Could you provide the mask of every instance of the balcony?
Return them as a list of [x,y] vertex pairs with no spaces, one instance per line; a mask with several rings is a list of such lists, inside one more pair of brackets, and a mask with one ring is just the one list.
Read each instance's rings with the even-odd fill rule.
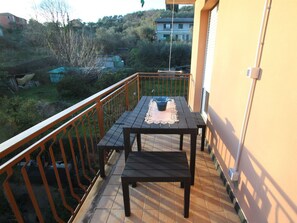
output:
[[[177,74],[137,73],[101,91],[27,130],[1,144],[0,154],[1,193],[3,206],[7,211],[3,219],[9,222],[15,221],[22,222],[78,222],[82,221],[101,222],[109,222],[138,221],[149,222],[153,221],[166,222],[170,221],[179,222],[240,222],[226,191],[225,187],[208,152],[197,151],[195,185],[191,189],[190,219],[184,219],[182,213],[182,191],[176,183],[142,183],[131,192],[131,203],[132,217],[124,218],[122,195],[120,184],[120,175],[124,165],[123,152],[113,152],[105,154],[105,159],[108,164],[107,178],[103,179],[99,178],[98,157],[96,145],[121,114],[126,110],[132,110],[142,95],[163,95],[188,97],[188,90],[190,74]],[[144,150],[178,150],[179,136],[165,135],[155,136],[145,135],[142,141]],[[189,142],[186,136],[183,149],[189,153]],[[199,145],[200,140],[196,140]]]

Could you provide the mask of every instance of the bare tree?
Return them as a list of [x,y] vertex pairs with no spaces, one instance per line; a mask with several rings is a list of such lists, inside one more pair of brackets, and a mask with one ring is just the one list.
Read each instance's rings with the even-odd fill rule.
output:
[[43,0],[40,5],[40,14],[46,21],[46,43],[49,49],[54,56],[59,61],[63,64],[75,67],[83,67],[86,74],[88,74],[98,66],[98,62],[97,57],[98,52],[96,42],[93,35],[85,28],[82,23],[80,27],[75,26],[75,28],[70,21],[69,16],[69,7],[67,3],[63,0]]
[[68,24],[69,16],[69,11],[70,7],[69,6],[65,0],[42,0],[39,6],[39,13],[42,18],[47,22],[49,22],[59,24],[63,27],[64,27]]

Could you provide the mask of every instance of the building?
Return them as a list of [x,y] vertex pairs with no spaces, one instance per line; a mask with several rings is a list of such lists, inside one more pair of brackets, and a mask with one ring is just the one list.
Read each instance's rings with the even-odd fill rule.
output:
[[240,1],[226,0],[222,1],[214,0],[201,1],[195,0],[195,16],[193,32],[191,68],[192,77],[190,89],[189,102],[194,111],[202,111],[207,121],[207,141],[230,186],[236,201],[249,222],[297,222],[297,182],[295,170],[297,169],[297,139],[296,135],[297,111],[297,92],[296,88],[297,78],[296,56],[297,48],[296,12],[297,6],[297,1],[291,0],[280,1],[262,0]]
[[4,36],[2,27],[0,25],[0,37]]
[[[174,18],[172,23],[172,18],[159,18],[155,20],[156,26],[156,30],[157,40],[170,40],[171,33],[172,31],[173,36],[173,40],[178,41],[190,41],[192,40],[192,36],[193,18]],[[171,28],[173,23],[173,31]]]
[[24,27],[27,23],[27,20],[16,16],[10,13],[0,13],[0,24],[2,27],[7,29],[20,28]]

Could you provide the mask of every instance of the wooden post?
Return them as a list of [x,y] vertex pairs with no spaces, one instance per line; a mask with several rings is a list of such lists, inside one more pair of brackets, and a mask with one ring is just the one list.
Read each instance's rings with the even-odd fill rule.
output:
[[102,102],[99,100],[97,103],[96,107],[98,116],[98,120],[99,130],[100,139],[103,138],[104,134],[105,136],[104,123],[104,115]]
[[137,91],[138,95],[138,102],[140,99],[140,76],[138,72],[137,79],[137,89],[138,93]]
[[125,82],[125,94],[126,104],[125,102],[126,107],[126,111],[129,111],[129,82],[127,82],[129,81]]

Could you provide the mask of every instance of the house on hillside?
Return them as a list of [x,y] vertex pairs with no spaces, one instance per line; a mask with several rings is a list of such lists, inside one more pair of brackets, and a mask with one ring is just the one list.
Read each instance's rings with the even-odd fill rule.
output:
[[[192,40],[192,36],[193,18],[174,18],[172,22],[172,18],[159,18],[155,20],[156,28],[156,32],[157,40],[161,41],[164,40],[170,40],[171,32],[173,32],[173,40],[178,41],[190,41]],[[172,24],[173,26],[173,31],[172,28]]]
[[27,20],[16,16],[10,13],[0,13],[0,24],[3,28],[10,29],[18,28],[22,28],[27,25]]

